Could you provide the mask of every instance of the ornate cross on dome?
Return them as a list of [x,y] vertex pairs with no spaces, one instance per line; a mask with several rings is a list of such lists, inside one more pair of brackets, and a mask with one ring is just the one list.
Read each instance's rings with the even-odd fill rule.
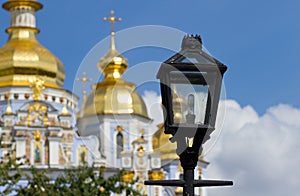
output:
[[106,21],[110,22],[111,24],[111,32],[113,35],[114,31],[114,24],[115,22],[119,22],[123,20],[120,18],[115,17],[114,12],[112,9],[110,12],[110,17],[104,17],[103,20]]
[[114,12],[112,9],[110,12],[110,17],[104,17],[103,20],[106,21],[110,22],[111,24],[111,49],[115,49],[114,36],[114,24],[115,22],[119,22],[123,20],[120,18],[115,17]]
[[85,99],[87,93],[86,88],[86,83],[92,81],[92,78],[87,78],[86,76],[86,72],[84,72],[83,71],[82,76],[81,78],[76,78],[76,81],[78,81],[82,82],[83,90],[82,92]]

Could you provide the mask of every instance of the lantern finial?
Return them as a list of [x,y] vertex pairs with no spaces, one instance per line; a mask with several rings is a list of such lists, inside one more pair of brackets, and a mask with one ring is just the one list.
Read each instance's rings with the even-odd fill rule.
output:
[[181,49],[202,49],[202,39],[200,35],[196,34],[197,35],[188,35],[184,36],[181,47],[183,48]]

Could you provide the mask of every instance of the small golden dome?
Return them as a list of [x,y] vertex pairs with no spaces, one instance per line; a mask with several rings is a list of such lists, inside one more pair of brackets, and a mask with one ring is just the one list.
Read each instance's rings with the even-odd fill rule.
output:
[[125,58],[121,55],[118,52],[115,48],[113,43],[112,42],[113,45],[105,56],[101,58],[98,64],[98,66],[100,70],[104,74],[106,78],[112,78],[116,79],[120,78],[120,77],[128,67],[128,63],[126,58]]
[[66,103],[65,103],[62,109],[61,114],[63,116],[73,116],[68,112]]
[[115,41],[114,36],[115,38],[114,25],[115,23],[121,21],[121,18],[119,18],[115,17],[113,9],[110,13],[110,17],[106,18],[108,17],[103,18],[104,21],[107,21],[111,23],[111,43],[110,48],[107,54],[103,57],[102,57],[98,63],[98,66],[101,72],[105,75],[105,79],[111,80],[118,80],[124,72],[127,69],[128,65],[127,59],[120,55],[118,51],[116,50]]
[[[163,124],[159,124],[158,127],[159,128],[154,134],[152,138],[152,146],[153,150],[160,153],[161,155],[161,160],[177,160],[180,158],[179,157],[176,152],[177,148],[177,144],[176,142],[172,143],[169,139],[173,136],[170,134],[165,134],[164,131],[164,124],[162,123]],[[201,154],[198,158],[199,161],[208,166],[209,162],[205,161],[202,155]],[[181,165],[178,169],[182,169]]]
[[10,0],[3,4],[3,8],[11,12],[11,26],[6,30],[9,35],[8,41],[0,50],[0,86],[31,86],[29,81],[41,76],[45,79],[44,87],[62,88],[65,76],[64,66],[53,54],[39,43],[35,35],[40,31],[35,28],[35,21],[36,21],[34,12],[42,8],[43,5],[34,0]]
[[152,138],[152,146],[154,151],[158,151],[161,155],[161,160],[172,160],[179,159],[179,157],[176,153],[177,145],[176,143],[171,143],[169,139],[171,138],[171,135],[169,134],[165,134],[164,131],[164,126],[163,124],[159,124],[158,126],[159,130],[155,132]]

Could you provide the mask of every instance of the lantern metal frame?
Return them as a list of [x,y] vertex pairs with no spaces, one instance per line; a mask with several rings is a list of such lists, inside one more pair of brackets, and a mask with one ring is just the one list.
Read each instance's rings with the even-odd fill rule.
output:
[[[202,38],[198,35],[191,35],[183,38],[181,51],[162,63],[160,68],[157,74],[157,78],[160,79],[160,84],[164,118],[165,134],[172,134],[171,142],[177,142],[177,154],[179,155],[181,164],[184,170],[183,180],[171,180],[149,181],[145,181],[145,185],[179,186],[183,186],[183,195],[194,196],[194,187],[213,186],[224,186],[233,185],[233,181],[207,180],[194,180],[194,170],[197,165],[201,151],[203,143],[209,139],[209,135],[214,131],[222,83],[223,76],[227,69],[226,65],[222,63],[202,50]],[[174,121],[173,105],[174,93],[171,87],[171,84],[203,85],[208,87],[204,121],[202,124],[198,123],[189,123],[183,122],[179,123]],[[191,146],[187,143],[186,138],[193,137],[193,141]],[[192,122],[194,117],[196,116],[192,116]]]

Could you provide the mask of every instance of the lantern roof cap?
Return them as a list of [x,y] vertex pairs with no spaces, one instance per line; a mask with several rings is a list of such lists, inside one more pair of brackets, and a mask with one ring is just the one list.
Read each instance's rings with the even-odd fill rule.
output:
[[209,70],[218,69],[222,75],[227,70],[227,66],[203,50],[202,43],[202,39],[200,35],[187,35],[183,37],[180,51],[162,63],[162,65],[158,71],[157,78],[163,77],[164,74],[173,70],[182,71],[187,70],[192,71]]
[[202,45],[202,40],[201,36],[196,34],[197,35],[188,35],[184,36],[182,42],[181,46],[181,50],[163,63],[169,64],[176,63],[200,64],[216,65],[221,66],[225,66],[225,65],[209,54],[203,50]]

